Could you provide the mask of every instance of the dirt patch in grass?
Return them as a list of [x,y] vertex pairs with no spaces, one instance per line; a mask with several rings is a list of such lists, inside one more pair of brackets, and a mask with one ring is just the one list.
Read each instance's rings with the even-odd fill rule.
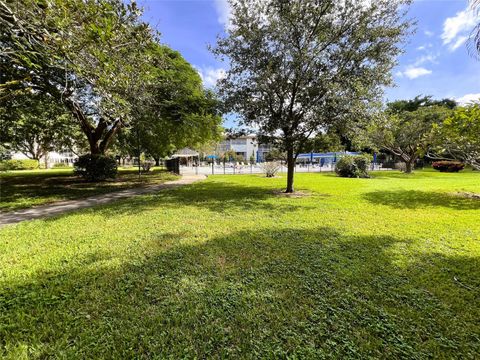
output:
[[277,196],[281,197],[294,198],[298,198],[309,197],[313,195],[312,193],[304,190],[300,190],[296,191],[293,193],[285,193],[284,190],[276,190],[272,191],[272,193]]

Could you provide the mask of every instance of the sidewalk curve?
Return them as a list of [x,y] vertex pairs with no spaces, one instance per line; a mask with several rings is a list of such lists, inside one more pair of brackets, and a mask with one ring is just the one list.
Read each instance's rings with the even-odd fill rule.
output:
[[29,208],[12,212],[4,213],[0,213],[0,227],[11,224],[15,224],[24,221],[50,217],[73,211],[98,205],[106,204],[117,200],[139,195],[153,193],[160,190],[172,188],[193,183],[205,179],[206,175],[185,175],[180,179],[159,184],[122,190],[80,199],[61,201]]

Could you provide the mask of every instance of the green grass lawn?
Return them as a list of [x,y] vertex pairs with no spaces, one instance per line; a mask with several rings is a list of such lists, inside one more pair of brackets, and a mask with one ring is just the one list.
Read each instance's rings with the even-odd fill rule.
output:
[[480,173],[467,172],[456,174],[418,172],[410,176],[384,172],[371,179],[343,179],[330,174],[296,174],[296,185],[306,196],[294,198],[277,194],[273,191],[284,186],[285,178],[268,179],[253,175],[231,176],[210,176],[206,181],[45,220],[37,220],[0,229],[0,356],[13,359],[32,358],[231,358],[311,358],[480,359],[480,200],[463,193],[480,193]]
[[175,179],[175,176],[159,169],[155,169],[149,173],[138,177],[138,170],[134,168],[120,169],[117,179],[99,183],[89,183],[78,177],[73,175],[73,169],[58,169],[23,171],[15,171],[0,173],[0,211],[11,211],[62,200],[75,199],[148,184],[161,183],[166,181]]

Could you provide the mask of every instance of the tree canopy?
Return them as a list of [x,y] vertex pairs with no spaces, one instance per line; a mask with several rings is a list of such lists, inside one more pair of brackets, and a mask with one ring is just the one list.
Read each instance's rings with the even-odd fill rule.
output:
[[13,96],[19,92],[32,89],[47,94],[67,107],[78,123],[88,140],[92,154],[104,153],[121,127],[127,125],[132,115],[132,97],[138,94],[147,78],[149,58],[147,50],[155,40],[154,32],[140,18],[141,13],[134,3],[126,4],[120,0],[85,1],[79,0],[27,0],[15,2],[0,1],[0,18],[2,51],[0,55],[1,75],[0,93],[3,99]]
[[[134,2],[128,3],[121,0],[27,0],[19,2],[0,1],[0,42],[2,46],[0,57],[0,100],[3,106],[20,94],[40,94],[63,106],[69,112],[87,141],[91,155],[105,154],[123,128],[124,135],[120,142],[129,151],[139,146],[131,141],[141,138],[143,150],[155,157],[161,156],[173,148],[196,144],[213,138],[218,135],[220,119],[216,98],[212,92],[204,90],[200,76],[179,53],[159,44],[159,34],[150,28],[141,18],[141,11]],[[78,142],[78,132],[69,137]]]
[[363,139],[358,142],[363,146],[368,146],[373,148],[386,150],[396,156],[404,162],[406,166],[406,172],[410,173],[416,160],[420,157],[426,155],[434,142],[433,126],[439,124],[451,114],[451,108],[456,104],[453,100],[445,99],[437,101],[431,100],[431,97],[418,97],[411,100],[400,100],[388,103],[383,115],[377,117],[369,123],[364,132],[357,133],[357,139]]
[[379,99],[383,86],[391,84],[390,71],[400,50],[399,43],[408,30],[408,22],[403,20],[402,6],[409,1],[394,1],[380,0],[369,3],[351,0],[341,1],[271,1],[240,0],[232,2],[232,22],[225,37],[219,39],[213,52],[222,59],[228,59],[230,66],[225,78],[219,82],[219,89],[227,110],[239,114],[244,124],[257,127],[262,135],[278,140],[276,145],[286,151],[288,168],[286,192],[293,192],[293,181],[295,160],[307,139],[337,122],[341,122],[371,112],[371,106]]
[[[220,125],[222,120],[218,110],[218,102],[213,92],[204,89],[198,72],[182,57],[180,53],[165,46],[156,45],[149,50],[153,62],[148,85],[144,92],[145,96],[136,102],[134,110],[134,119],[129,129],[125,131],[123,138],[131,147],[144,151],[156,159],[167,155],[176,149],[187,147],[194,147],[219,137],[221,129]],[[156,63],[161,61],[161,65]]]
[[67,147],[71,140],[68,135],[75,130],[71,128],[75,125],[71,120],[71,116],[62,105],[58,104],[54,99],[41,93],[31,94],[23,93],[11,98],[0,109],[0,142],[6,146],[8,150],[20,152],[31,159],[38,160],[45,157],[48,152],[54,150],[59,150],[63,147]]
[[434,146],[432,153],[434,157],[451,158],[463,161],[480,171],[480,104],[476,103],[461,107],[457,107],[453,113],[441,123],[435,126],[436,146]]

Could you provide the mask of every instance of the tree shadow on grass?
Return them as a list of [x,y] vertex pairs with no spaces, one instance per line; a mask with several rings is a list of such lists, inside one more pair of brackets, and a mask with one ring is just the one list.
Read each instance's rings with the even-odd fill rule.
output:
[[478,296],[480,285],[480,258],[427,254],[404,258],[397,248],[408,247],[410,241],[389,236],[349,236],[324,227],[311,230],[291,228],[236,232],[196,245],[179,245],[178,237],[187,238],[190,234],[154,234],[147,239],[149,252],[122,260],[121,265],[107,266],[109,255],[104,253],[76,257],[74,263],[54,272],[48,271],[14,282],[4,281],[0,294],[0,343],[6,355],[29,353],[30,357],[101,358],[283,358],[287,357],[308,358],[389,358],[474,357],[480,353]]
[[[215,212],[228,214],[235,211],[262,210],[273,212],[289,212],[313,207],[304,203],[301,198],[280,198],[274,194],[273,189],[255,186],[248,186],[231,183],[205,182],[199,182],[185,186],[161,190],[154,194],[135,197],[99,207],[95,207],[86,211],[92,211],[107,217],[119,215],[137,214],[144,211],[159,209],[177,208],[181,206],[191,206],[209,210]],[[269,201],[275,199],[275,202]]]
[[[55,172],[49,173],[17,174],[0,177],[0,209],[5,210],[14,210],[34,205],[63,200],[81,199],[90,196],[122,190],[128,188],[140,187],[171,178],[167,172],[162,170],[157,170],[138,178],[135,170],[119,171],[119,176],[115,179],[102,182],[89,182],[68,172],[61,173]],[[25,199],[23,203],[19,200]]]
[[463,196],[460,194],[455,194],[414,190],[393,190],[391,191],[375,191],[364,194],[364,198],[373,204],[391,206],[389,207],[404,209],[413,209],[429,207],[442,207],[460,210],[476,210],[480,209],[480,200]]

